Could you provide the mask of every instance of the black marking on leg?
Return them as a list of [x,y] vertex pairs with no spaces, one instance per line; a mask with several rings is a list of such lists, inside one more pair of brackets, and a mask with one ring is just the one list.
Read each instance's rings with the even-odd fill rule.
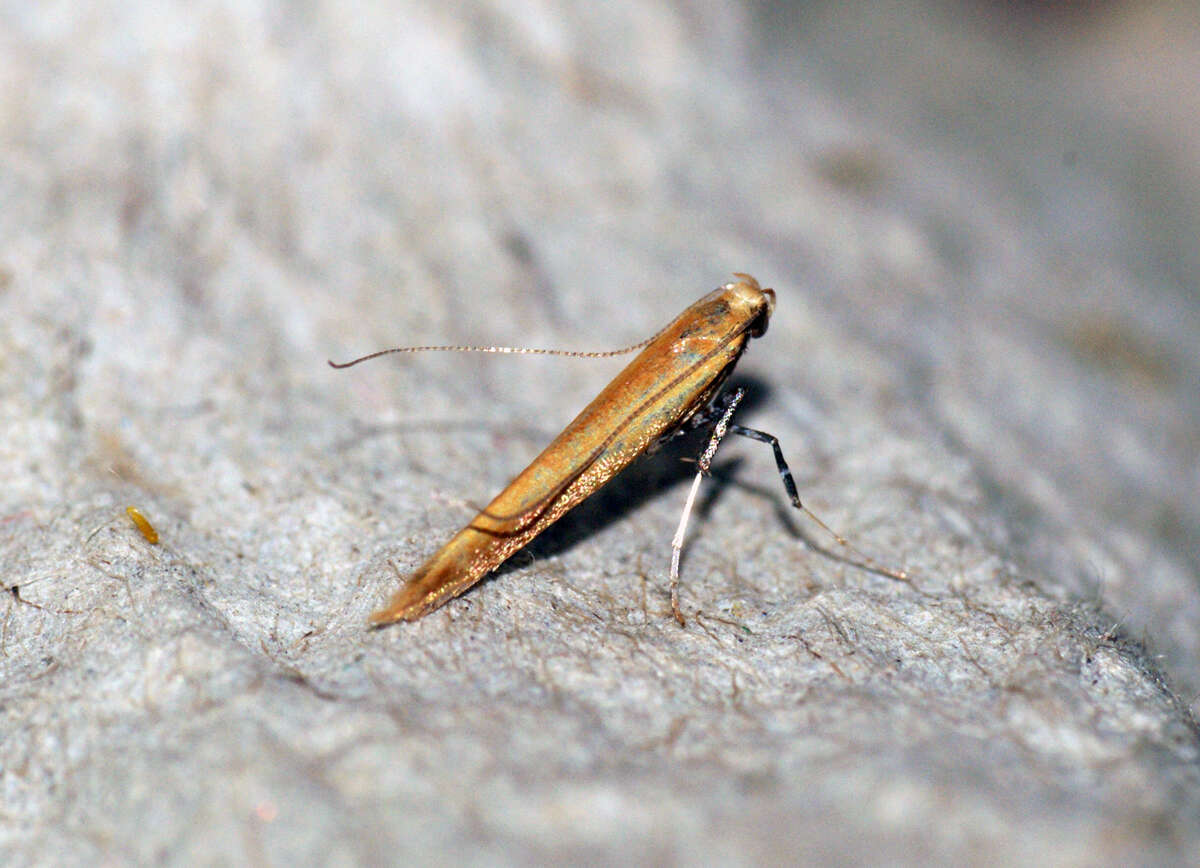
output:
[[773,450],[778,470],[788,495],[793,505],[798,509],[804,509],[800,499],[796,485],[789,467],[784,457],[777,437],[768,433],[734,424],[729,426],[729,432],[736,434],[761,442],[768,443]]
[[852,553],[858,560],[848,562],[901,581],[910,582],[910,578],[905,570],[897,569],[882,565],[855,547],[843,536],[832,529],[821,519],[802,504],[793,478],[782,452],[778,439],[774,436],[765,432],[736,425],[728,425],[728,432],[736,434],[771,445],[782,481],[793,506],[804,513],[848,551]]

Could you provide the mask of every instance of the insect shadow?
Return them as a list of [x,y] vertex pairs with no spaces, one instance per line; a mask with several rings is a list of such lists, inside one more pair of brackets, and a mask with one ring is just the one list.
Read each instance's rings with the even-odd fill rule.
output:
[[[577,506],[489,576],[488,580],[528,566],[530,561],[553,557],[572,548],[611,524],[622,521],[648,501],[658,498],[666,491],[691,480],[697,471],[695,461],[702,452],[711,434],[711,423],[665,441],[654,454],[642,457],[585,501]],[[732,482],[743,459],[738,458],[713,468],[713,476],[720,484],[711,486],[697,508],[702,517],[711,509],[728,483]],[[742,401],[741,410],[750,410],[769,399],[772,389],[766,382],[752,377],[734,376],[724,391],[731,392],[740,386],[746,389],[746,398]],[[669,555],[669,540],[664,540],[664,559]]]

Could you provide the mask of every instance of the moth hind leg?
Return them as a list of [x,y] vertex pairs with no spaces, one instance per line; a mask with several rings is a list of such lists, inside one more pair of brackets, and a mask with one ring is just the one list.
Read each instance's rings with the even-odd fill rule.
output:
[[729,426],[729,432],[771,445],[778,470],[788,496],[793,506],[804,513],[847,551],[852,553],[859,561],[859,565],[901,581],[910,581],[907,571],[884,566],[859,550],[845,537],[832,529],[814,513],[802,504],[793,476],[783,454],[778,438],[766,432],[734,424]]

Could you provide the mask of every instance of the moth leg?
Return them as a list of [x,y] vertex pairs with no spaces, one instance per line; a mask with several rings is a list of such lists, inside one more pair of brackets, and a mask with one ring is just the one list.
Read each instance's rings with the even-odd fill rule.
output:
[[832,529],[814,513],[802,504],[791,472],[783,455],[778,439],[773,435],[759,430],[747,428],[739,425],[729,425],[729,432],[768,444],[772,447],[779,474],[792,505],[797,509],[803,512],[843,547],[861,561],[860,565],[901,581],[909,581],[909,576],[905,571],[884,566],[860,551],[843,536]]
[[772,447],[778,471],[792,505],[798,509],[807,511],[801,502],[793,476],[783,454],[777,437],[768,433],[738,425],[730,425],[729,432],[768,444]]
[[678,591],[679,563],[686,529],[699,487],[701,479],[709,473],[712,461],[721,442],[729,431],[736,430],[739,426],[730,426],[730,420],[744,394],[744,389],[738,388],[727,397],[723,398],[724,408],[723,412],[713,429],[709,443],[697,462],[698,469],[689,492],[672,545],[672,555],[670,577],[670,595],[673,614],[680,626],[686,626],[686,621],[679,606]]
[[[728,421],[730,407],[735,406],[741,401],[745,390],[739,387],[730,391],[718,393],[710,400],[703,409],[694,415],[686,424],[686,429],[692,430],[718,422],[723,416]],[[680,433],[686,433],[685,429]]]
[[703,407],[674,429],[664,434],[647,449],[648,454],[655,452],[664,444],[688,435],[698,428],[709,426],[725,414],[731,402],[740,401],[739,391],[745,391],[740,389],[734,391],[719,393],[707,402]]

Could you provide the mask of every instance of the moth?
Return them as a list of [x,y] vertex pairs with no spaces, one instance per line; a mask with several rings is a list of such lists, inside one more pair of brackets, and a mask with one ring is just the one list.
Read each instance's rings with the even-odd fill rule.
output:
[[[722,396],[720,392],[751,339],[764,335],[776,305],[776,294],[748,274],[734,273],[737,280],[723,285],[692,304],[653,337],[631,349],[642,350],[508,486],[410,576],[384,607],[369,616],[374,626],[419,619],[469,589],[636,459],[676,433],[719,417],[703,456],[672,546],[671,595],[673,614],[682,625],[685,621],[677,597],[679,551],[697,487],[725,433],[734,433],[770,444],[790,500],[844,545],[849,545],[802,505],[776,437],[730,423],[742,394],[740,389]],[[382,351],[333,367],[342,368],[386,353],[436,349],[463,349],[496,352],[552,352],[493,347],[413,347]],[[614,353],[562,353],[568,355],[610,355]],[[890,575],[905,579],[904,572],[885,570]]]

